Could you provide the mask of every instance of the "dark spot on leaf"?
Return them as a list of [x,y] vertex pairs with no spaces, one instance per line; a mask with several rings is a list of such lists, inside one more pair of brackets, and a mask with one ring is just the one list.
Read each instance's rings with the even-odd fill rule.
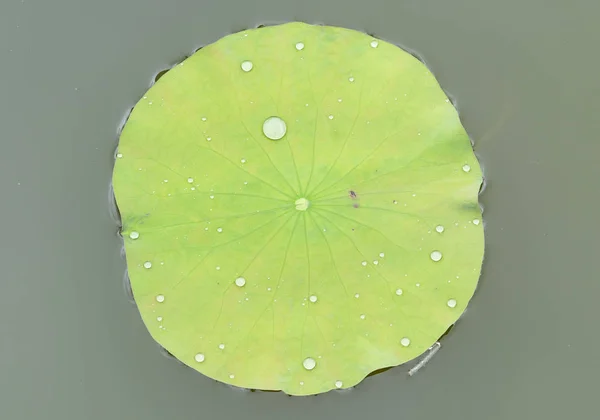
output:
[[359,204],[357,203],[353,203],[353,207],[356,208],[360,207],[359,206]]

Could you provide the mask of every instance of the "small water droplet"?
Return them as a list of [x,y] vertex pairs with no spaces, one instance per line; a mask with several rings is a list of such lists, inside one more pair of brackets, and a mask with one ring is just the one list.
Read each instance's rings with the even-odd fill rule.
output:
[[242,277],[238,277],[235,281],[236,286],[241,287],[243,287],[246,283],[246,282],[245,278]]
[[361,297],[360,296],[357,292],[354,297],[357,298]]
[[235,377],[235,375],[234,374],[230,374],[229,377],[230,379],[234,379]]
[[439,233],[442,233],[444,231],[444,227],[441,225],[437,225],[439,226],[436,226],[435,230]]
[[129,235],[130,238],[134,240],[139,238],[139,233],[136,231],[132,231]]
[[217,232],[220,233],[224,230],[220,227],[218,229],[217,227]]
[[143,264],[144,268],[149,269],[152,267],[152,263],[149,261],[147,261]]
[[203,121],[207,121],[207,118],[206,117],[202,117],[201,120]]
[[403,294],[403,293],[402,289],[398,288],[400,289],[397,289],[395,293],[399,296]]
[[303,383],[305,382],[301,381],[298,383],[302,386],[305,384]]
[[168,183],[168,179],[164,179],[163,181],[164,183]]
[[193,183],[194,182],[193,178],[188,178],[187,182],[188,180],[188,183]]
[[353,81],[355,80],[354,77],[350,77],[348,80],[351,82],[355,82]]
[[205,360],[205,358],[204,354],[200,353],[199,353],[194,356],[196,362],[201,363]]
[[295,48],[299,51],[303,49],[304,49],[304,43],[300,42],[298,42],[297,44],[296,42]]
[[455,308],[457,304],[457,301],[454,299],[449,299],[447,302],[447,306],[451,308]]
[[303,367],[307,370],[311,370],[315,368],[316,364],[316,362],[313,358],[309,357],[303,360]]
[[314,303],[317,302],[318,299],[316,295],[311,295],[309,298],[310,302]]
[[209,197],[210,199],[214,199],[214,195],[210,195]]
[[406,337],[405,337],[400,340],[400,344],[405,347],[406,347],[410,345],[410,339]]
[[437,262],[441,260],[442,258],[442,253],[439,251],[433,251],[432,253],[431,251],[430,258],[435,262]]
[[471,169],[470,165],[466,164],[464,166],[463,164],[462,170],[465,172],[469,172]]
[[165,296],[163,295],[157,295],[156,297],[156,301],[160,303],[164,302],[165,298]]
[[374,260],[373,263],[374,265],[378,265],[378,260]]
[[118,158],[122,158],[124,156],[120,153],[119,153],[115,156]]
[[217,265],[216,270],[220,270],[221,268],[222,267],[218,266]]
[[328,117],[331,121],[334,117],[333,115],[329,115]]
[[473,222],[474,225],[478,225],[480,224],[480,220],[478,219],[474,219]]
[[246,159],[241,159],[241,163],[244,164],[246,163]]
[[211,137],[207,137],[206,140],[209,142],[212,140]]
[[163,318],[164,317],[158,316],[157,319],[158,322],[162,322]]
[[420,287],[420,283],[416,283],[415,285],[416,287]]
[[386,255],[382,252],[379,254],[380,258],[384,258],[385,256]]
[[338,101],[339,102],[341,103],[342,102],[342,98],[339,98]]
[[398,203],[397,200],[393,200],[393,204],[397,204]]
[[253,63],[250,61],[243,61],[241,64],[241,68],[244,72],[248,72],[252,70],[253,66]]
[[367,264],[367,261],[362,261],[361,265],[362,264],[364,266],[368,265]]
[[335,382],[336,389],[337,388],[341,388],[343,385],[342,381],[339,380]]
[[360,317],[360,319],[364,320],[366,317],[364,314],[361,314]]
[[274,140],[278,140],[284,137],[286,133],[287,129],[286,124],[281,118],[274,116],[266,119],[263,125],[263,132],[268,139]]
[[223,350],[225,347],[226,346],[222,343],[218,345],[219,349]]
[[378,41],[372,41],[370,44],[372,48],[377,48],[378,44]]

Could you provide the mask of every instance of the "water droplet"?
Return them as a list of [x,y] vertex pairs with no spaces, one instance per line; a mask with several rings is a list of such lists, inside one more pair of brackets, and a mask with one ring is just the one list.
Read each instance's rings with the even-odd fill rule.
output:
[[397,200],[393,200],[393,204],[397,204],[398,203]]
[[357,292],[354,297],[357,298],[361,297],[360,296]]
[[217,227],[217,232],[220,233],[224,230],[220,227],[218,229]]
[[136,231],[132,231],[129,235],[130,238],[134,240],[139,238],[139,233]]
[[437,262],[441,260],[442,258],[442,253],[439,251],[433,251],[432,253],[431,251],[430,258],[435,262]]
[[165,296],[163,295],[157,295],[156,297],[156,301],[160,303],[164,302],[165,298]]
[[342,102],[342,98],[339,98],[338,101],[339,102],[341,103]]
[[378,41],[372,41],[370,44],[372,48],[377,48],[378,44]]
[[447,306],[451,308],[452,308],[456,307],[457,303],[458,302],[454,299],[449,299],[447,302]]
[[188,183],[193,183],[194,181],[194,179],[190,177],[190,178],[187,179]]
[[305,382],[301,381],[298,383],[302,386],[305,384],[303,383]]
[[246,282],[245,278],[242,277],[238,277],[235,281],[236,286],[241,287],[243,287],[246,283]]
[[218,345],[219,349],[223,350],[225,347],[226,346],[222,343]]
[[216,266],[216,270],[220,270],[221,267],[220,266]]
[[366,317],[364,314],[361,314],[360,317],[360,319],[364,320]]
[[316,295],[311,295],[309,298],[310,302],[314,303],[317,302],[318,299]]
[[241,159],[241,163],[244,164],[246,163],[246,159]]
[[209,197],[210,199],[214,199],[214,195],[210,195]]
[[241,64],[241,68],[244,72],[248,72],[252,70],[253,66],[253,63],[250,61],[243,61]]
[[342,381],[339,380],[335,382],[336,389],[337,388],[341,388],[343,385]]
[[368,265],[367,264],[367,261],[362,261],[361,265],[362,264],[364,266]]
[[315,368],[316,364],[316,362],[313,358],[309,357],[303,360],[303,367],[307,370],[311,370]]
[[400,289],[397,289],[395,293],[399,296],[403,294],[403,293],[402,289],[398,288]]
[[298,42],[297,44],[296,42],[295,48],[299,51],[303,49],[304,49],[304,44],[302,42]]
[[302,211],[306,211],[308,208],[310,204],[310,202],[305,198],[300,198],[295,201],[295,206],[296,210]]
[[474,225],[478,225],[480,224],[480,220],[478,219],[474,219],[473,222]]
[[469,172],[471,169],[470,165],[466,164],[464,166],[463,164],[462,170],[465,172]]
[[230,379],[234,379],[235,377],[235,375],[234,374],[230,374],[229,377]]
[[420,283],[416,283],[415,285],[416,287],[420,287]]
[[350,77],[348,80],[351,82],[355,82],[353,81],[355,80],[354,77]]
[[163,318],[164,317],[158,316],[157,319],[158,322],[162,322]]
[[200,353],[199,353],[194,356],[196,362],[201,363],[205,360],[205,358],[204,354]]
[[206,140],[209,142],[212,140],[211,137],[207,137]]
[[331,121],[334,117],[333,115],[329,115],[328,117]]
[[284,137],[286,133],[287,129],[286,124],[281,118],[274,116],[266,119],[263,125],[263,132],[268,139],[274,140],[278,140]]
[[406,347],[410,345],[410,339],[406,337],[405,337],[400,340],[400,344],[405,347]]
[[439,233],[442,233],[444,231],[444,227],[441,225],[437,225],[439,226],[436,226],[435,230]]
[[378,265],[378,260],[374,260],[373,263],[374,265]]
[[120,153],[119,153],[115,156],[118,158],[122,158],[124,156]]
[[164,179],[163,181],[164,183],[168,183],[168,179]]
[[382,252],[379,254],[380,258],[384,258],[385,256],[386,255]]
[[144,268],[149,269],[152,267],[152,263],[149,261],[147,261],[143,264]]
[[202,121],[206,121],[208,119],[206,117],[202,117],[201,119]]

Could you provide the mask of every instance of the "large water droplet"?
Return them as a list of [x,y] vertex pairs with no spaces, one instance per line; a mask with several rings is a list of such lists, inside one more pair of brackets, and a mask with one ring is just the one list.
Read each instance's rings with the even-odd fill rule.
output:
[[222,343],[218,345],[219,349],[223,350],[225,347],[226,346]]
[[297,44],[296,42],[295,48],[299,51],[303,49],[304,49],[304,44],[302,42],[298,42]]
[[452,308],[456,307],[457,303],[458,302],[454,299],[449,299],[447,302],[447,306],[451,308]]
[[439,233],[442,233],[444,231],[444,227],[445,226],[440,225],[436,226],[435,230]]
[[296,210],[302,211],[306,211],[308,208],[310,204],[310,202],[305,198],[300,198],[295,201],[295,206]]
[[242,277],[238,277],[235,281],[236,286],[241,287],[243,287],[246,283],[246,282],[245,278]]
[[474,219],[473,222],[474,225],[478,225],[480,224],[480,220],[478,219]]
[[335,387],[337,388],[341,388],[343,385],[342,381],[339,380],[335,382]]
[[384,258],[385,256],[386,255],[382,252],[379,254],[380,258]]
[[400,340],[400,344],[405,347],[409,346],[411,341],[410,340],[409,338],[405,337]]
[[313,358],[309,357],[303,360],[303,367],[307,370],[311,370],[315,368],[316,364],[316,362]]
[[370,44],[372,48],[377,48],[378,44],[378,41],[375,41],[375,40],[370,43]]
[[243,61],[241,64],[241,68],[244,72],[248,72],[252,70],[253,66],[253,63],[250,61]]
[[266,119],[263,125],[263,132],[268,139],[274,140],[278,140],[284,137],[286,133],[287,129],[286,124],[281,118],[274,116]]
[[199,353],[195,355],[195,361],[199,363],[202,363],[205,359],[205,358],[204,354],[200,353]]
[[316,295],[311,295],[309,298],[310,302],[314,303],[317,302],[318,299]]
[[187,182],[189,183],[193,183],[194,181],[194,179],[190,177],[191,178],[188,178]]
[[442,258],[442,253],[439,251],[433,251],[432,253],[431,251],[430,258],[435,262],[437,262],[441,260]]
[[129,234],[129,237],[134,240],[139,238],[139,233],[136,231],[134,231]]
[[217,232],[220,233],[224,230],[220,227],[218,229],[217,227]]
[[149,269],[152,267],[152,263],[149,261],[147,261],[143,264],[144,268]]
[[403,290],[399,288],[400,289],[397,289],[395,293],[399,296],[403,294]]
[[471,169],[470,165],[466,164],[464,166],[463,164],[462,170],[465,172],[469,172]]
[[160,303],[164,302],[165,298],[165,296],[163,295],[157,295],[156,297],[156,301]]

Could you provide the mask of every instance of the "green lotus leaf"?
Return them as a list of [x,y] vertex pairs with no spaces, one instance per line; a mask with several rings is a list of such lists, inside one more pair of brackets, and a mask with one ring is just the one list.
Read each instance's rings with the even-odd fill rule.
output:
[[426,66],[401,48],[362,33],[341,28],[292,23],[235,33],[208,45],[165,74],[136,105],[122,133],[113,176],[114,192],[122,218],[127,263],[134,296],[145,325],[154,339],[185,364],[218,381],[244,388],[283,391],[294,396],[352,387],[377,369],[399,365],[422,355],[461,316],[477,287],[484,250],[484,235],[478,196],[483,176],[468,137],[452,104]]

